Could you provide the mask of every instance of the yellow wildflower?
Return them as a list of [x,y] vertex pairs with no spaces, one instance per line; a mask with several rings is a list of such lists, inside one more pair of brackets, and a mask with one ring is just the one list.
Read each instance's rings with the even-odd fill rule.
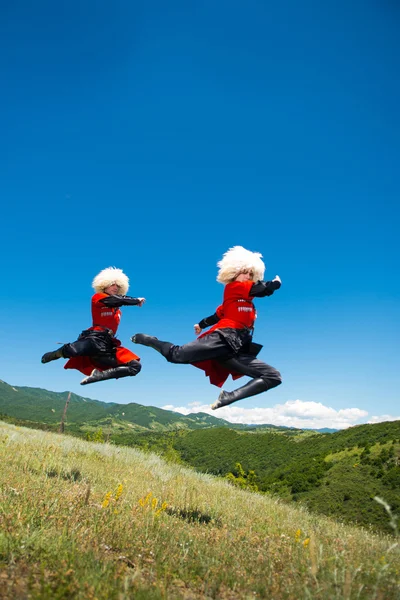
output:
[[140,506],[145,507],[148,503],[152,495],[152,492],[149,492],[146,497],[141,498],[139,501]]
[[107,508],[110,502],[110,500],[112,496],[112,492],[111,491],[106,494],[102,503],[102,507],[105,508]]
[[121,484],[119,484],[116,491],[115,496],[115,501],[117,501],[121,495],[123,490],[123,485]]
[[163,502],[161,505],[161,507],[155,512],[155,516],[159,517],[158,516],[162,513],[161,512],[165,511],[168,505],[167,502]]

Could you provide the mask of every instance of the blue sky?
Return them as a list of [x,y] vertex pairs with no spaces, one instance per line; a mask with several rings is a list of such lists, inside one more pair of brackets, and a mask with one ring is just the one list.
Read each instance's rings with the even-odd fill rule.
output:
[[0,377],[9,383],[77,393],[104,401],[135,402],[188,411],[206,408],[219,394],[200,371],[190,366],[170,365],[148,348],[139,349],[144,367],[138,377],[80,387],[81,373],[63,370],[61,361],[41,366],[40,356],[60,342],[73,341],[90,322],[91,280],[97,272],[111,264],[125,270],[131,280],[130,294],[148,298],[144,308],[125,307],[118,336],[130,348],[129,336],[140,330],[180,344],[194,339],[193,324],[214,311],[224,290],[216,281],[216,263],[230,246],[241,245],[263,254],[269,279],[279,274],[284,285],[273,297],[259,300],[255,341],[265,344],[260,357],[281,371],[284,381],[281,387],[218,412],[219,416],[235,420],[309,426],[342,426],[399,416],[399,192],[400,122],[399,41],[400,8],[394,1],[312,2],[167,2],[21,2],[0,7],[2,115],[1,171],[3,308],[1,322]]

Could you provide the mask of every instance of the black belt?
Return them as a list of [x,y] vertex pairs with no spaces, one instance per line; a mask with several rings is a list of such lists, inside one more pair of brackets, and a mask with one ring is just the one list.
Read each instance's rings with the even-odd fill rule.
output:
[[100,325],[95,324],[91,327],[94,327],[101,328],[104,332],[108,334],[112,337],[115,337],[114,331],[110,329]]

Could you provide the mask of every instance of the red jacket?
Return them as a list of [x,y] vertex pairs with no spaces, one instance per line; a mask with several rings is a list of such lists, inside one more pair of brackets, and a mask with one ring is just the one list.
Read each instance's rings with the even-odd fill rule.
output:
[[91,300],[91,307],[93,326],[89,329],[100,330],[105,328],[110,329],[116,334],[122,314],[120,308],[116,307],[108,307],[101,303],[101,300],[108,297],[108,294],[102,293],[95,293]]
[[253,329],[256,316],[256,311],[252,299],[249,294],[254,282],[250,281],[239,282],[235,281],[226,285],[224,289],[223,304],[217,308],[216,313],[220,319],[216,324],[212,326],[209,330],[200,336],[201,337],[208,334],[217,329],[229,328],[240,329],[246,328]]
[[[250,281],[239,282],[235,281],[226,285],[224,289],[223,304],[217,307],[216,314],[219,318],[219,321],[198,337],[202,338],[217,330],[229,328],[232,329],[253,329],[256,316],[256,310],[249,294],[254,282]],[[230,374],[234,380],[243,376],[238,373],[230,371],[217,360],[206,360],[198,362],[192,364],[205,371],[206,376],[210,377],[210,383],[221,388]]]

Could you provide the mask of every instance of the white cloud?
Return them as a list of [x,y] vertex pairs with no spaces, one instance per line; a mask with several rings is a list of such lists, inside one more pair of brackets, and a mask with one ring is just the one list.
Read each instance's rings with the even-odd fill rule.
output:
[[[235,404],[212,411],[209,405],[203,405],[197,401],[186,406],[177,406],[169,405],[162,408],[187,415],[191,413],[203,412],[226,420],[233,423],[252,424],[270,424],[291,427],[319,429],[324,428],[343,429],[361,423],[366,423],[367,411],[356,407],[337,410],[318,402],[312,402],[297,400],[290,400],[283,404],[278,404],[272,407],[262,408],[245,408]],[[371,417],[370,423],[375,423],[383,421],[400,419],[389,415]]]
[[388,421],[393,421],[400,420],[400,416],[395,417],[395,416],[385,414],[385,415],[376,416],[372,416],[368,422],[368,424],[372,424],[377,423]]

